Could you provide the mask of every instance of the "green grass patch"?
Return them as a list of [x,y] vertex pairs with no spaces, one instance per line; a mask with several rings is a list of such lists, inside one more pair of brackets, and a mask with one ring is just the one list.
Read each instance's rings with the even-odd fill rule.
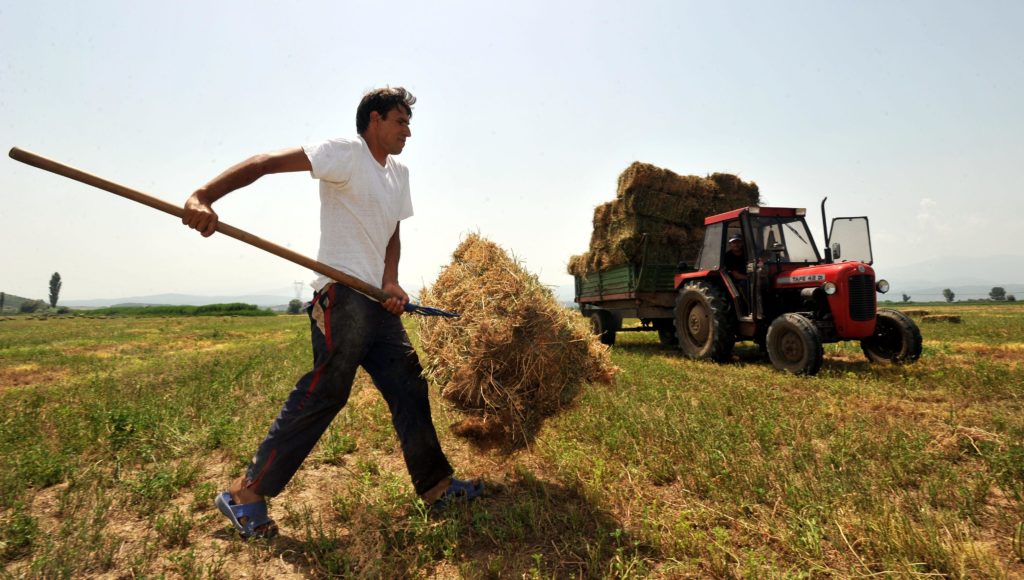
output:
[[[927,305],[930,312],[956,314],[962,322],[922,325],[925,355],[913,366],[869,365],[856,344],[828,344],[822,372],[811,378],[779,374],[748,345],[740,345],[732,363],[692,362],[659,345],[655,333],[622,333],[611,355],[622,371],[613,385],[586,387],[573,407],[547,420],[531,448],[511,456],[475,449],[446,428],[462,418],[433,391],[434,420],[458,474],[485,478],[488,496],[437,519],[412,492],[386,405],[365,374],[359,373],[351,398],[285,492],[269,502],[283,535],[272,542],[240,542],[211,504],[214,495],[241,472],[294,384],[310,365],[306,317],[197,316],[18,319],[0,320],[0,554],[4,577],[229,577],[240,571],[320,577],[805,577],[1012,577],[1024,575],[1024,315],[1016,304]],[[406,318],[414,340],[416,319]]]
[[242,303],[227,303],[197,306],[177,305],[125,306],[116,306],[100,308],[86,311],[89,316],[129,316],[138,317],[155,316],[159,317],[182,316],[275,316],[276,313],[268,309],[262,309],[255,305]]

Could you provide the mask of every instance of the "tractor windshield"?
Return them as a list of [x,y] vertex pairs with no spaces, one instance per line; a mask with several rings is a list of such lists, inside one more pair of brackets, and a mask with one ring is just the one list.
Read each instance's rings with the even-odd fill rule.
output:
[[802,217],[757,217],[752,219],[752,224],[756,238],[755,242],[757,254],[766,260],[793,263],[811,264],[820,262],[820,257],[813,239]]

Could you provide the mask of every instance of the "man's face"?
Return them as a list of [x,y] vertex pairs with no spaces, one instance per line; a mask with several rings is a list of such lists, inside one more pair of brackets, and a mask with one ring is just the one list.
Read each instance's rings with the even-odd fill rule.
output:
[[377,141],[389,155],[399,155],[404,148],[407,138],[411,137],[410,122],[410,114],[402,107],[394,107],[385,116],[381,117],[376,113],[372,113],[371,121],[377,133]]
[[733,240],[728,243],[728,248],[731,253],[739,255],[743,252],[743,240]]

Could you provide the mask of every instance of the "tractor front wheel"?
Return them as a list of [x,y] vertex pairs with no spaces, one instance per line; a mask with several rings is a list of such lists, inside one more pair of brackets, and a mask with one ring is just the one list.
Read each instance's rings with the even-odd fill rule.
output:
[[708,359],[719,362],[730,360],[735,340],[735,331],[729,303],[719,289],[703,281],[693,281],[684,285],[677,297],[675,309],[675,328],[679,346],[685,356],[694,359]]
[[770,361],[778,370],[799,375],[814,375],[819,371],[823,360],[822,338],[816,326],[807,318],[798,314],[786,313],[776,318],[768,328],[765,344]]
[[919,329],[911,318],[899,311],[890,309],[879,309],[877,313],[875,330],[872,336],[861,341],[862,348],[867,358],[873,362],[880,363],[885,362],[895,364],[912,363],[920,357],[922,350],[922,337]]

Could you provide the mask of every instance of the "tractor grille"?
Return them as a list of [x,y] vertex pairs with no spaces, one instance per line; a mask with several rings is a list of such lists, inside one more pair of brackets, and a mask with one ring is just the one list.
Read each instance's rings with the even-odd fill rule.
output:
[[850,316],[853,320],[862,321],[872,320],[876,315],[875,309],[876,304],[875,297],[875,290],[873,277],[868,275],[858,275],[849,277],[849,308]]

